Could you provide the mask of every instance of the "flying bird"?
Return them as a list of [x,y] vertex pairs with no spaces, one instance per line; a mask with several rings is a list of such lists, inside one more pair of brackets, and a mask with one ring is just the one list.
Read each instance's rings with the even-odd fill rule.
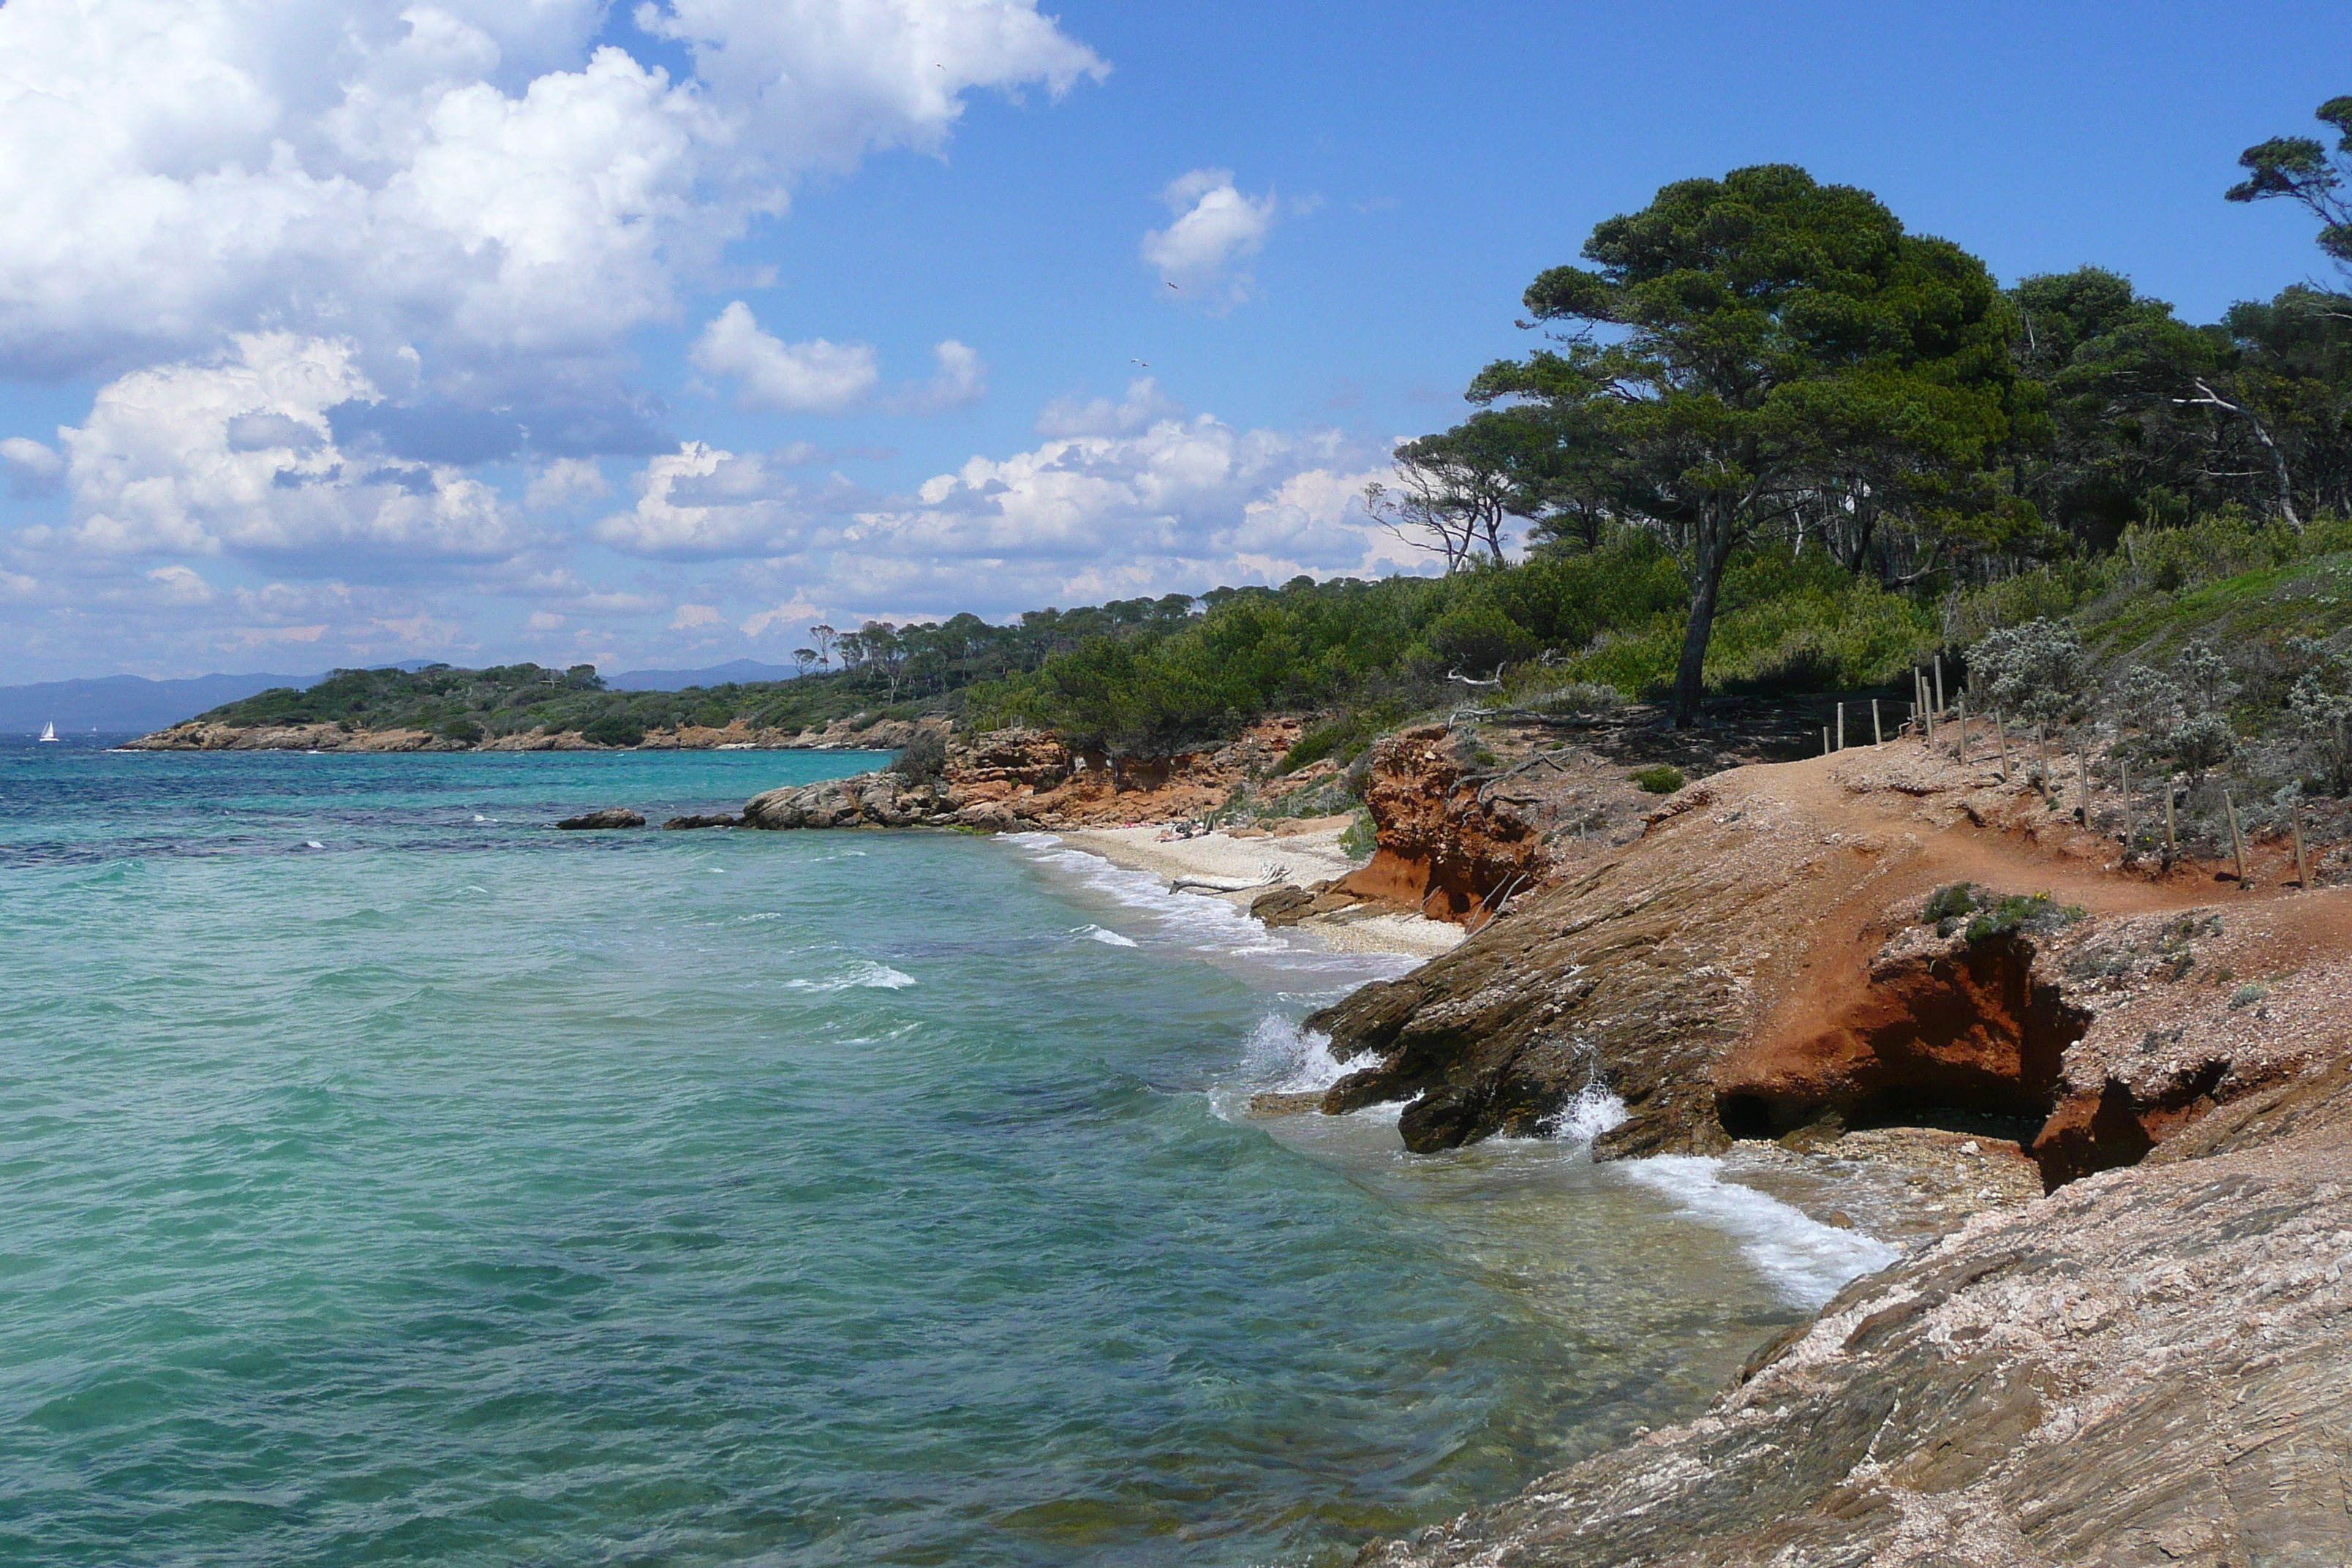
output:
[[1172,289],[1176,289],[1180,287],[1173,281],[1168,281],[1167,286]]
[[1149,368],[1148,362],[1143,361],[1139,358],[1131,358],[1131,363],[1145,368]]

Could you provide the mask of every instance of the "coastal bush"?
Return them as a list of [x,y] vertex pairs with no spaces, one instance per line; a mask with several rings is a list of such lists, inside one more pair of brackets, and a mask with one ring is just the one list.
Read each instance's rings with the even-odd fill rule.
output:
[[616,747],[635,747],[642,742],[645,732],[644,726],[632,718],[623,714],[607,714],[587,722],[581,731],[583,739],[599,745]]
[[918,732],[891,762],[889,771],[912,783],[928,783],[935,781],[944,773],[948,759],[946,743],[936,731],[926,730]]
[[2049,934],[2085,917],[2085,910],[2079,907],[2058,904],[2050,894],[2004,895],[1979,903],[1977,913],[1969,920],[1962,934],[1965,941],[1972,945],[1996,936],[2020,931],[2033,935]]
[[1686,781],[1681,770],[1670,764],[1656,764],[1637,770],[1630,774],[1631,781],[1643,792],[1659,795],[1671,794],[1683,788]]

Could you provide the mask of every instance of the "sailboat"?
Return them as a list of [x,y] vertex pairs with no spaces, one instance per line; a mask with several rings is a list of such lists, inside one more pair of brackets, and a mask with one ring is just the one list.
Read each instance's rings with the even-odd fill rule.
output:
[[50,721],[45,724],[44,730],[38,738],[41,742],[58,742],[59,739],[54,722]]

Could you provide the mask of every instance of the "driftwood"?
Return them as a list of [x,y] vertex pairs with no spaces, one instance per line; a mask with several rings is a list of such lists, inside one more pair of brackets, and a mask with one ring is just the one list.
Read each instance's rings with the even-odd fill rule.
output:
[[1288,879],[1289,871],[1286,866],[1270,864],[1260,867],[1261,877],[1254,880],[1244,880],[1227,878],[1189,877],[1171,879],[1169,891],[1199,890],[1220,893],[1238,892],[1281,884]]

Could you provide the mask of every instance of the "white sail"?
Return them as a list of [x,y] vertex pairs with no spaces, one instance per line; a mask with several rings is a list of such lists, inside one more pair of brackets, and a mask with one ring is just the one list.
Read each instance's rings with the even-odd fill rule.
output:
[[45,724],[44,730],[39,738],[40,742],[56,742],[59,740],[53,721]]

